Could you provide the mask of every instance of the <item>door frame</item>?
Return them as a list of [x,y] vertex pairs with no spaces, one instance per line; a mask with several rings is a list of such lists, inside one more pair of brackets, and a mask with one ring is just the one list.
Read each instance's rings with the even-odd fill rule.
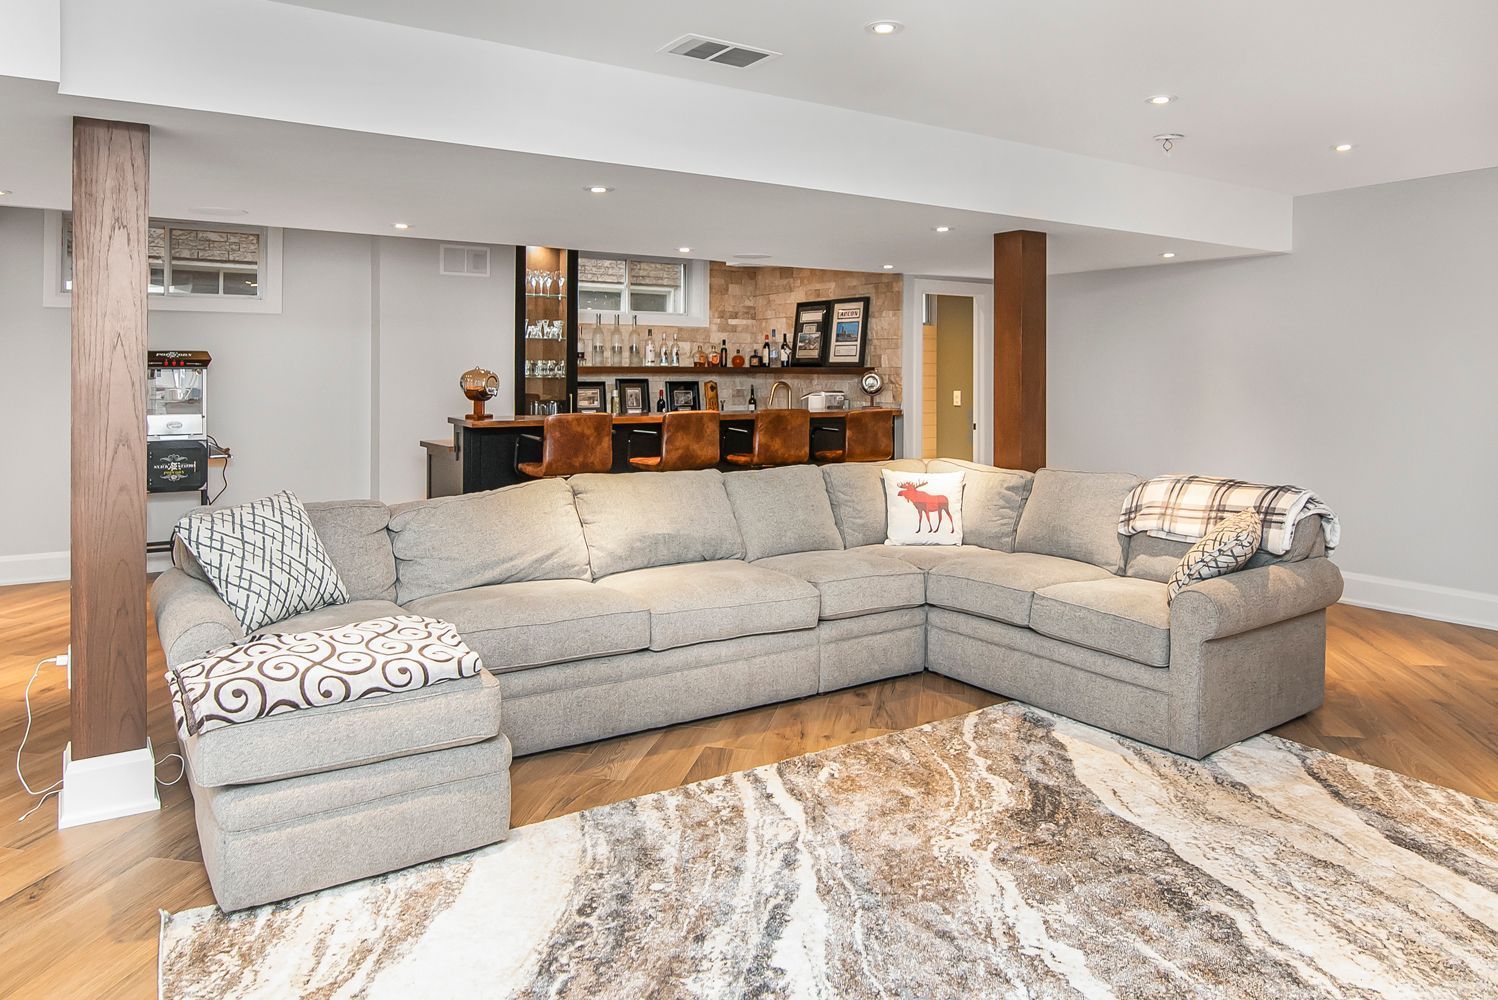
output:
[[927,295],[945,295],[967,297],[973,299],[973,419],[976,425],[973,444],[974,461],[983,464],[993,464],[994,353],[993,344],[993,283],[989,281],[908,276],[904,284],[904,331],[902,347],[903,453],[909,457],[919,457],[923,433],[923,370],[922,329],[926,319],[925,303]]

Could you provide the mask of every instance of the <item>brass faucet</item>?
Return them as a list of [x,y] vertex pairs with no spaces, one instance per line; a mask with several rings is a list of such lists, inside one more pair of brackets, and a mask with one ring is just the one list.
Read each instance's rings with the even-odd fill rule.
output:
[[785,388],[787,399],[787,408],[792,408],[792,403],[791,386],[787,381],[777,379],[773,382],[769,399],[766,408],[773,409],[777,391],[782,387]]

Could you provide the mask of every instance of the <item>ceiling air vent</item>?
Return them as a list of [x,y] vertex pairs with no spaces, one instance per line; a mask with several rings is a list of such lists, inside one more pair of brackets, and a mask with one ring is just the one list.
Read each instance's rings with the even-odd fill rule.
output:
[[667,44],[660,51],[687,57],[695,60],[722,64],[739,68],[747,68],[766,60],[778,57],[781,53],[722,40],[693,35],[685,35]]
[[453,276],[490,277],[490,248],[483,246],[441,244],[440,249],[439,271],[442,276]]

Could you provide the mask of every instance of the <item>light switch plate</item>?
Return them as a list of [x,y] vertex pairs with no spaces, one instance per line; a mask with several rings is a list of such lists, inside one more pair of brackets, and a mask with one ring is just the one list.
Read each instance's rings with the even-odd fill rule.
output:
[[962,404],[962,390],[953,390],[952,397],[953,395],[952,405],[959,408]]

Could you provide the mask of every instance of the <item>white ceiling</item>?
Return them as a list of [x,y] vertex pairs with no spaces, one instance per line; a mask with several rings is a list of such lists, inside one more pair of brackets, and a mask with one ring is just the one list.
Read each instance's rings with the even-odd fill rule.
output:
[[[223,221],[382,235],[497,243],[541,243],[607,251],[677,256],[676,247],[692,246],[692,257],[726,260],[739,253],[770,253],[764,263],[877,271],[890,262],[898,272],[991,279],[992,233],[1018,228],[1042,228],[1050,233],[1048,262],[1051,273],[1158,264],[1165,249],[1180,255],[1171,264],[1246,254],[1242,248],[767,184],[176,109],[60,96],[54,84],[0,77],[0,150],[25,152],[0,161],[0,188],[12,191],[0,204],[61,209],[69,205],[71,117],[76,114],[152,124],[151,212],[158,217]],[[248,213],[226,220],[198,208],[235,207]],[[583,189],[596,183],[616,189],[597,197]],[[413,227],[402,235],[391,228],[397,220]],[[954,227],[947,235],[931,231],[938,223]]]
[[[669,0],[550,0],[530,3],[447,0],[280,0],[288,3],[493,41],[887,116],[1292,194],[1322,191],[1498,165],[1498,1],[1486,0],[1261,0],[1249,4],[1202,0],[756,0],[740,3]],[[657,51],[688,31],[779,51],[783,57],[746,70],[701,63]],[[611,106],[603,93],[593,113],[608,116],[640,114],[640,129],[672,128],[670,117]],[[907,27],[891,37],[873,37],[862,26],[875,18],[896,18]],[[1160,153],[1150,136],[1171,130],[1188,136],[1169,159]],[[1160,109],[1144,102],[1156,92],[1178,95],[1178,102]],[[1329,151],[1340,141],[1357,144],[1349,155]]]

